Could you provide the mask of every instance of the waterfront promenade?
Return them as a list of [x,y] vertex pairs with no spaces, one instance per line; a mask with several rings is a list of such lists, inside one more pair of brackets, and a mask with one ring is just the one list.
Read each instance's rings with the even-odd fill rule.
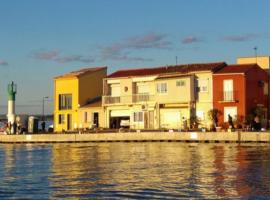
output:
[[209,143],[218,142],[222,143],[231,142],[239,143],[252,142],[259,142],[270,143],[270,132],[127,132],[123,133],[87,133],[81,134],[77,133],[67,134],[42,134],[10,135],[0,134],[0,143],[47,143],[70,142],[156,142],[202,142]]

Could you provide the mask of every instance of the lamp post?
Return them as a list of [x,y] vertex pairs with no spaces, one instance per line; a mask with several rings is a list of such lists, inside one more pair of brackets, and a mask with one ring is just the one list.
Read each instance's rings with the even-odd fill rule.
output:
[[46,96],[42,98],[42,119],[44,122],[44,103],[45,99],[48,99],[50,97]]

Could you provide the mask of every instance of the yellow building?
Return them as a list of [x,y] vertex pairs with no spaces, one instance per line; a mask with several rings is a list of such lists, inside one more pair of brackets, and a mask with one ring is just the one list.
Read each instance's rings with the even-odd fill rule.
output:
[[257,64],[262,68],[266,70],[269,75],[270,73],[270,56],[255,56],[251,57],[241,57],[237,58],[237,64],[253,64],[253,63]]
[[212,73],[226,66],[226,63],[220,63],[215,63],[195,64],[168,66],[153,68],[140,69],[120,70],[110,75],[104,79],[104,87],[102,105],[105,111],[105,126],[109,128],[118,128],[122,126],[128,126],[135,129],[149,129],[172,128],[178,129],[187,127],[192,120],[197,116],[203,126],[207,126],[209,120],[206,113],[213,108],[213,96]]
[[82,69],[78,71],[74,71],[54,78],[54,128],[56,132],[60,132],[64,130],[73,130],[79,128],[79,115],[78,109],[86,104],[89,100],[102,95],[102,80],[107,74],[107,67],[98,67],[94,68],[90,68]]

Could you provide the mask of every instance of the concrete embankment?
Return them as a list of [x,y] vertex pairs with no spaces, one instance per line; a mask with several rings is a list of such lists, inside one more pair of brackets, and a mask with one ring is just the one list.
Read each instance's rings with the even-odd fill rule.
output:
[[12,135],[8,135],[0,134],[0,143],[46,143],[69,142],[144,142],[159,141],[192,142],[270,142],[270,132],[175,132],[171,133],[167,132],[136,132],[132,133],[126,132],[128,133],[111,133],[71,134],[40,134]]

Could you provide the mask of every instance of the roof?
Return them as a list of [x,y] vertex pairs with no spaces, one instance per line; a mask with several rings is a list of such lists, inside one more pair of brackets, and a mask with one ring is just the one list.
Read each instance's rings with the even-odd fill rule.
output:
[[221,69],[214,73],[214,74],[235,73],[245,73],[249,71],[251,69],[255,67],[260,67],[256,64],[231,64],[233,65],[228,65],[225,67]]
[[55,77],[55,79],[62,78],[76,77],[80,77],[81,76],[89,73],[93,73],[101,70],[107,69],[107,67],[93,67],[89,68],[84,68],[76,71],[72,71],[62,75]]
[[97,97],[92,98],[87,101],[85,105],[84,105],[79,108],[84,108],[97,107],[101,107],[102,105],[102,98],[101,96],[97,96]]
[[183,74],[191,72],[202,71],[210,71],[214,72],[228,65],[224,62],[217,62],[215,63],[207,63],[193,64],[173,65],[159,67],[153,68],[145,68],[131,69],[119,70],[107,76],[107,78],[125,77],[136,76],[155,75],[161,74],[178,73],[183,73]]

